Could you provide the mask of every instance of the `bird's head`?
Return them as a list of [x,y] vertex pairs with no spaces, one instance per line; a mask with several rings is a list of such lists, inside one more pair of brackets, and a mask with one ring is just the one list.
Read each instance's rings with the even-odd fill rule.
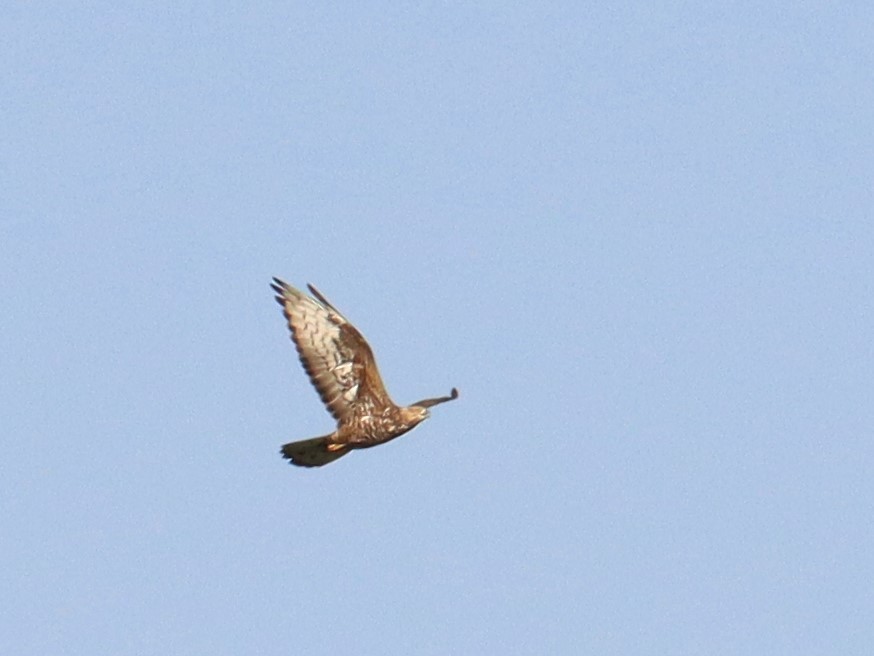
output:
[[429,410],[421,406],[413,405],[402,409],[404,410],[404,420],[415,425],[427,419],[430,415]]

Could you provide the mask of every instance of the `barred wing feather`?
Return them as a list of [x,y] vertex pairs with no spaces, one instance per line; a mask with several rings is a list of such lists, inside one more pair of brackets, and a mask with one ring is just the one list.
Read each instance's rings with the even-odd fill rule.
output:
[[361,333],[314,288],[308,287],[316,298],[312,298],[281,280],[274,277],[272,287],[277,294],[276,299],[282,307],[303,366],[326,407],[336,420],[340,421],[353,414],[356,406],[363,403],[372,409],[387,406],[391,403],[378,372],[372,351]]

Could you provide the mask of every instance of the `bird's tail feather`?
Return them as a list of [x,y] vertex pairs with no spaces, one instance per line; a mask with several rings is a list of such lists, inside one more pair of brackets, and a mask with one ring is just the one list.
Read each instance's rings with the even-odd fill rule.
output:
[[325,436],[288,443],[281,448],[282,456],[296,465],[304,467],[318,467],[329,463],[348,453],[350,449],[346,446],[334,445],[329,449],[329,436]]

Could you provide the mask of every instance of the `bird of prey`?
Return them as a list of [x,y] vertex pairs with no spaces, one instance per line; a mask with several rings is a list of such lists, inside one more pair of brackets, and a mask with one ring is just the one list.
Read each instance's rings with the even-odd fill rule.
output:
[[429,407],[458,398],[458,391],[453,387],[449,396],[421,400],[407,407],[397,406],[389,397],[379,373],[371,348],[360,332],[312,285],[308,285],[311,297],[275,277],[271,286],[287,320],[301,363],[328,410],[337,421],[337,429],[328,435],[285,444],[281,450],[282,456],[297,466],[318,467],[329,463],[356,449],[366,448],[387,442],[407,432],[429,417]]

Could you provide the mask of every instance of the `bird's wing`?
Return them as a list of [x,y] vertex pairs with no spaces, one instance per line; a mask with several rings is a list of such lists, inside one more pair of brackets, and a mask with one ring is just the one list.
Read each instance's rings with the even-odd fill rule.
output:
[[410,405],[429,408],[458,398],[459,394],[457,388],[452,388],[449,396],[427,399],[416,402]]
[[340,421],[349,416],[356,404],[367,402],[376,410],[392,404],[379,374],[371,348],[358,330],[313,287],[308,287],[316,298],[310,297],[279,279],[274,277],[272,287],[277,294],[276,299],[282,307],[303,366],[326,407],[336,420]]

